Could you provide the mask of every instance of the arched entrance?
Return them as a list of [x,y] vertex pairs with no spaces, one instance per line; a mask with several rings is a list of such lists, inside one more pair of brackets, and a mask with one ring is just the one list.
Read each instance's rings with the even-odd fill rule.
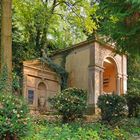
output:
[[46,103],[46,90],[47,92],[46,85],[42,82],[41,81],[38,85],[38,107],[40,108],[44,108]]
[[116,63],[113,58],[108,57],[106,58],[105,59],[103,63],[104,70],[103,75],[103,92],[108,93],[116,93],[117,91],[117,67]]

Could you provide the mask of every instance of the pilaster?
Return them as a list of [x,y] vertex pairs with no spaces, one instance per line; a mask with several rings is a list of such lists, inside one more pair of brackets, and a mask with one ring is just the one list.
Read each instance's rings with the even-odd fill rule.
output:
[[88,101],[88,105],[89,105],[91,110],[89,111],[92,113],[94,112],[95,114],[95,108],[98,106],[96,105],[98,100],[98,96],[102,93],[103,89],[103,68],[97,65],[90,65],[89,68],[89,90]]
[[117,82],[116,89],[117,87],[116,91],[118,95],[121,95],[121,85],[122,87],[121,82],[122,74],[119,74],[118,72],[117,76],[116,80],[117,78]]

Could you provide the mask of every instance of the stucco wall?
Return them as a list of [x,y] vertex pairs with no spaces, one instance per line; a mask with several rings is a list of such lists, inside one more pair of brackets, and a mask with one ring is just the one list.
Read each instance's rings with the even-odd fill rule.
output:
[[[85,44],[84,45],[82,44],[70,49],[70,50],[68,49],[67,51],[61,52],[57,54],[55,54],[52,58],[52,59],[54,62],[55,63],[62,66],[62,64],[64,61],[65,58],[65,68],[68,73],[69,73],[68,82],[68,87],[75,87],[84,89],[88,90],[89,87],[88,82],[89,76],[89,72],[88,68],[90,64],[90,48],[93,47],[93,42]],[[65,53],[67,53],[66,58],[64,56]]]
[[66,57],[66,63],[65,67],[69,74],[69,79],[68,81],[69,87],[76,87],[84,89],[86,89],[87,91],[88,87],[88,69],[90,58],[90,47],[89,49],[90,45],[89,47],[88,45],[83,48],[82,47],[74,50]]

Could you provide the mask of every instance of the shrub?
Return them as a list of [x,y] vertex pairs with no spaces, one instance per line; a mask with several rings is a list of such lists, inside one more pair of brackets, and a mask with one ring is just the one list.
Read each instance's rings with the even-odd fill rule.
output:
[[26,103],[20,98],[11,94],[6,94],[4,95],[0,95],[0,139],[7,139],[9,138],[14,139],[15,137],[17,138],[21,136],[23,136],[27,133],[29,128],[29,124],[28,109]]
[[98,106],[101,110],[101,116],[103,121],[112,122],[110,121],[115,121],[119,120],[119,118],[124,116],[125,115],[126,105],[126,101],[124,97],[118,95],[112,94],[113,95],[107,94],[103,94],[105,95],[100,95],[98,99],[98,103],[97,104]]
[[127,101],[128,111],[129,114],[127,115],[130,117],[137,117],[139,115],[140,109],[140,94],[139,90],[133,89],[135,90],[129,90],[128,94],[125,95],[126,101]]
[[83,114],[87,106],[86,107],[87,101],[87,92],[81,89],[73,88],[70,88],[63,90],[61,93],[54,97],[50,99],[49,100],[52,105],[53,108],[57,110],[60,115],[62,115],[63,121],[64,122],[69,122],[73,121],[77,118],[79,117],[79,118],[83,117]]

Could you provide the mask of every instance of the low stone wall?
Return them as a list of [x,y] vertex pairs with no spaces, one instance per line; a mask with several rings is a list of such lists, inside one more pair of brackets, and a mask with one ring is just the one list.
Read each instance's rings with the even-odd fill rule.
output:
[[[46,115],[42,115],[37,113],[33,113],[35,114],[31,114],[34,120],[39,121],[43,121],[54,122],[58,122],[62,121],[62,116],[60,115],[52,115],[51,113],[47,115],[46,113]],[[79,118],[78,120],[77,118],[77,123],[79,121],[83,121],[87,123],[96,122],[100,120],[100,116],[98,115],[84,115],[83,119]]]

